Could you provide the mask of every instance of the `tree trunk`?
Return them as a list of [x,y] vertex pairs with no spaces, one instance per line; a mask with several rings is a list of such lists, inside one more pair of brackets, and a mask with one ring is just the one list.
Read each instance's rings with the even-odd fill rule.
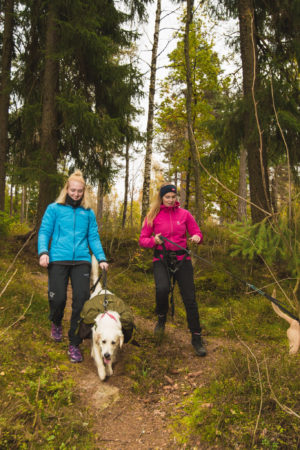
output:
[[21,202],[20,219],[20,223],[24,223],[25,219],[25,215],[26,199],[26,186],[23,185],[22,187],[21,196]]
[[122,224],[122,228],[124,228],[126,223],[127,210],[128,200],[129,179],[129,140],[127,137],[126,142],[125,162],[125,173],[124,190],[124,194],[123,211]]
[[154,36],[152,51],[151,70],[150,78],[149,97],[148,115],[147,124],[147,129],[146,152],[145,158],[144,179],[143,187],[141,220],[142,222],[148,211],[150,202],[150,192],[151,170],[152,156],[153,134],[154,110],[155,85],[156,81],[157,53],[158,49],[159,31],[160,24],[161,6],[161,0],[157,0],[156,14]]
[[14,215],[13,214],[13,200],[14,198],[13,193],[13,189],[14,187],[11,179],[10,194],[10,216]]
[[187,173],[186,171],[182,171],[180,175],[180,204],[183,205],[185,204],[186,196],[186,181]]
[[56,103],[56,95],[58,87],[59,61],[55,55],[57,50],[58,32],[56,22],[55,8],[53,3],[49,1],[49,10],[47,16],[46,43],[45,48],[45,61],[43,81],[42,115],[41,134],[41,148],[42,156],[41,171],[39,187],[39,193],[37,217],[37,228],[39,226],[41,219],[46,208],[49,203],[54,201],[57,194],[57,178],[58,138],[58,129]]
[[201,175],[200,156],[197,149],[193,131],[193,120],[192,111],[193,93],[190,62],[190,52],[189,38],[190,28],[193,18],[193,0],[187,0],[187,7],[185,27],[184,48],[186,71],[186,103],[187,121],[188,137],[192,162],[194,171],[195,181],[196,212],[195,215],[198,222],[201,225],[203,221],[203,199],[200,176]]
[[243,76],[243,91],[245,103],[244,118],[244,145],[246,149],[248,157],[248,166],[250,190],[251,208],[251,215],[253,223],[257,223],[264,219],[270,211],[270,204],[269,185],[267,171],[266,153],[263,146],[260,142],[260,132],[257,121],[255,117],[255,105],[257,109],[257,104],[253,96],[256,92],[258,71],[256,70],[257,62],[257,51],[253,0],[238,0],[240,35],[240,42]]
[[247,195],[247,154],[246,149],[242,146],[240,150],[240,154],[239,175],[239,185],[238,192],[239,196],[238,201],[238,209],[237,220],[241,222],[247,220],[247,201],[246,203]]
[[5,193],[6,171],[5,165],[8,152],[8,121],[10,97],[10,79],[11,65],[13,46],[14,9],[14,0],[6,0],[4,7],[4,25],[2,51],[1,71],[0,92],[0,210],[4,212],[5,204]]

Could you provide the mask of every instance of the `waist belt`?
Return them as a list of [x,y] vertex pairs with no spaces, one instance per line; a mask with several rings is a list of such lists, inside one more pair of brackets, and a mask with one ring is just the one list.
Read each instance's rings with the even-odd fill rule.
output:
[[183,250],[173,251],[173,250],[155,249],[154,252],[154,257],[160,258],[160,255],[163,254],[163,255],[166,254],[167,256],[170,255],[185,255],[187,252]]

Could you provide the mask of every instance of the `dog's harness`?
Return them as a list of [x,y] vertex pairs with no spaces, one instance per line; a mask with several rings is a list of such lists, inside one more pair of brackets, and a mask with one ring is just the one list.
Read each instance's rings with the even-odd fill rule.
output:
[[[175,277],[176,272],[180,269],[181,266],[189,255],[189,249],[175,251],[167,250],[163,240],[162,246],[162,250],[158,249],[154,249],[154,257],[158,258],[165,265],[168,276],[169,284],[170,302],[172,319],[174,316],[175,311],[174,298],[174,289],[176,280]],[[183,260],[178,260],[177,257],[179,255],[184,255]],[[161,252],[163,256],[162,259]]]
[[105,311],[105,312],[101,314],[100,319],[101,319],[106,315],[110,316],[109,317],[117,322],[117,320],[115,316],[107,311]]

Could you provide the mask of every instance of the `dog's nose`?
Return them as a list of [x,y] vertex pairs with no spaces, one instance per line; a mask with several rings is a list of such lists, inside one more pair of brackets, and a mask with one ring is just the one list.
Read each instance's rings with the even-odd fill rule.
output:
[[110,359],[110,354],[109,353],[105,353],[104,356],[106,359]]

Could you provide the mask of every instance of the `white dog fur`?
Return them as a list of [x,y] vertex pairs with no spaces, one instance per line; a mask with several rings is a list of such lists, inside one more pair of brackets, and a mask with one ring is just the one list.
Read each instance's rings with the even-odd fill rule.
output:
[[[299,322],[293,319],[283,312],[278,306],[273,303],[272,302],[272,306],[277,315],[285,319],[290,325],[290,326],[287,331],[287,335],[289,342],[289,354],[293,354],[297,353],[298,350],[300,345],[300,326]],[[272,297],[276,297],[276,291],[273,291]]]
[[[124,337],[122,332],[122,328],[119,314],[115,311],[109,310],[98,315],[95,320],[95,324],[92,329],[92,344],[91,355],[96,364],[99,376],[102,381],[108,376],[113,375],[113,370],[112,366],[116,359],[118,351],[122,346],[124,341]],[[99,269],[98,263],[93,254],[92,259],[92,273],[91,275],[93,284],[95,283],[98,277]],[[100,294],[106,293],[108,295],[113,293],[103,290],[102,285],[98,283],[91,297]]]
[[92,329],[92,347],[91,354],[96,364],[99,376],[102,381],[108,376],[112,376],[113,372],[112,366],[116,359],[118,349],[122,347],[124,339],[119,314],[114,311],[108,311],[98,315],[95,321],[95,325]]

